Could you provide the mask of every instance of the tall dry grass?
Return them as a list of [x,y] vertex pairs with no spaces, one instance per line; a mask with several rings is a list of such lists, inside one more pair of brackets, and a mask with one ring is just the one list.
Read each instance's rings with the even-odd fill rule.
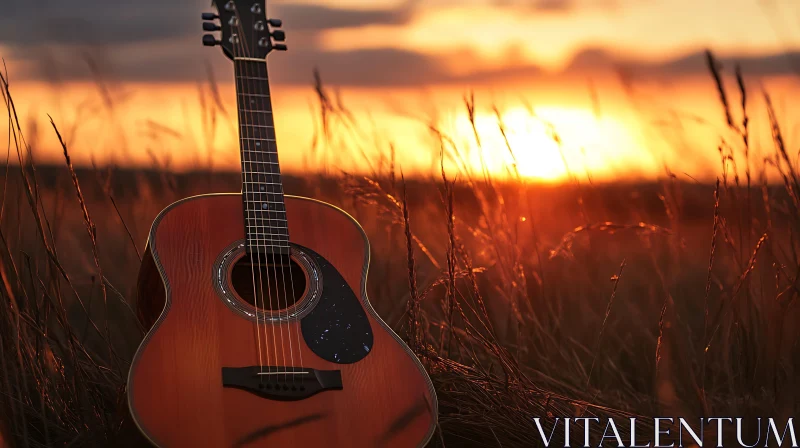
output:
[[[438,179],[407,179],[395,160],[394,145],[364,138],[366,128],[316,76],[320,120],[313,150],[323,155],[336,150],[366,155],[363,144],[382,145],[384,156],[369,163],[369,174],[337,173],[318,178],[286,177],[286,191],[330,201],[352,213],[366,228],[374,251],[368,292],[381,316],[404,336],[431,374],[440,400],[439,429],[432,446],[538,446],[538,432],[531,417],[628,416],[650,417],[753,416],[789,417],[797,411],[798,355],[797,297],[799,268],[800,200],[797,166],[766,91],[767,117],[751,117],[745,75],[735,70],[736,104],[724,82],[729,79],[709,52],[709,68],[720,96],[721,118],[729,129],[719,142],[720,176],[715,186],[680,182],[668,173],[662,182],[632,186],[586,184],[574,177],[558,187],[527,184],[511,164],[511,181],[494,178],[485,166],[473,170],[468,152],[443,130],[430,125],[442,171]],[[152,170],[132,171],[116,168],[73,169],[70,141],[53,122],[66,161],[63,167],[37,167],[34,146],[24,135],[5,74],[0,80],[8,114],[10,142],[5,170],[0,222],[0,337],[0,430],[12,446],[140,446],[124,404],[125,371],[144,332],[133,313],[134,281],[142,245],[153,216],[171,201],[193,194],[240,189],[238,174],[220,172],[172,173],[167,162],[154,154]],[[765,160],[752,160],[749,128],[756,118],[769,120],[775,149]],[[200,93],[209,132],[226,114],[213,81]],[[475,124],[476,96],[467,94],[464,101],[479,152],[484,144]],[[526,148],[514,147],[505,139],[512,160]],[[495,109],[500,133],[507,135],[500,112]],[[777,174],[781,184],[768,184],[769,171]],[[445,161],[459,168],[456,174],[444,170]],[[561,141],[555,127],[551,138]]]

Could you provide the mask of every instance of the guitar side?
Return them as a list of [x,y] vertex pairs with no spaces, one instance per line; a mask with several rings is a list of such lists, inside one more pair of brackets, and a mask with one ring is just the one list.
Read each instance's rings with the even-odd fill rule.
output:
[[[352,217],[334,206],[313,199],[285,196],[291,242],[312,250],[338,270],[345,286],[354,292],[368,320],[374,338],[370,352],[358,362],[339,363],[324,359],[306,345],[299,320],[257,326],[226,305],[212,281],[215,262],[229,246],[244,237],[241,194],[219,194],[189,198],[167,207],[154,222],[148,242],[148,250],[139,279],[140,296],[138,310],[144,323],[154,323],[135,355],[127,382],[130,412],[143,434],[158,447],[206,446],[237,446],[268,447],[324,445],[328,447],[423,447],[430,439],[436,426],[437,402],[432,383],[419,361],[397,335],[381,320],[369,303],[365,292],[370,248],[364,231]],[[309,369],[341,371],[342,390],[327,390],[297,401],[270,400],[241,389],[223,387],[222,369],[260,364],[267,346],[274,348],[277,365],[299,365]],[[257,339],[255,328],[275,330],[269,340]],[[292,337],[272,337],[275,333]]]

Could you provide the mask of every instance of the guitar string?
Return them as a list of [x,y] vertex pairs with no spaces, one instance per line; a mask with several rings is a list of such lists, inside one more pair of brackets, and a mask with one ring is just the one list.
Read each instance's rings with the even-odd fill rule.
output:
[[[302,353],[302,348],[299,337],[299,325],[290,321],[289,300],[287,293],[286,282],[286,270],[284,264],[281,262],[280,267],[284,301],[284,308],[286,315],[286,322],[292,366],[297,367],[294,363],[294,350],[291,332],[293,326],[297,335],[297,346],[299,358],[299,367],[303,368]],[[278,170],[279,182],[277,182],[279,189],[279,196],[284,205],[283,213],[284,217],[283,221],[286,225],[288,238],[288,215],[285,209],[285,197],[282,178],[280,174],[279,156],[277,148],[277,132],[274,127],[274,113],[271,107],[270,115],[272,118],[273,129],[275,133],[275,166]],[[294,283],[292,273],[291,244],[287,240],[287,254],[285,259],[288,263],[289,277],[292,293],[292,300],[296,299],[294,288]],[[269,95],[269,100],[271,103],[272,95],[269,86],[269,81],[268,66],[265,61],[264,67],[265,71],[265,81],[262,87],[266,87],[267,91],[260,93]],[[296,375],[292,372],[292,384],[294,385]],[[278,282],[277,275],[277,270],[275,270],[276,286]],[[276,217],[276,221],[280,222],[280,218]],[[280,211],[276,214],[280,215]],[[274,221],[270,218],[270,222]]]
[[[284,297],[286,301],[286,319],[289,329],[290,347],[292,346],[291,339],[291,327],[294,327],[296,336],[299,362],[299,367],[304,368],[301,340],[300,337],[300,326],[299,322],[295,322],[289,323],[289,313],[288,298],[286,288],[286,278],[284,266],[281,264],[281,274],[283,281],[284,293]],[[288,269],[289,273],[289,282],[291,286],[292,297],[293,301],[298,299],[296,294],[292,269],[291,246],[289,243]],[[280,192],[280,196],[285,202],[285,194],[282,180],[278,185]],[[276,163],[280,161],[277,149],[277,141],[275,154],[276,158]],[[287,229],[288,227],[288,214],[285,215]],[[268,70],[268,65],[264,67]],[[274,122],[274,112],[272,116]],[[309,275],[309,281],[312,279]],[[270,101],[271,99],[271,91],[270,93]],[[277,140],[277,132],[276,139]],[[294,383],[294,375],[293,380]]]
[[[289,300],[287,293],[285,267],[282,262],[280,265],[284,302],[284,308],[286,315],[286,322],[292,366],[295,367],[294,360],[294,351],[291,334],[291,330],[294,325],[297,336],[299,361],[300,361],[300,367],[303,367],[302,354],[302,348],[299,337],[299,325],[290,322]],[[275,166],[278,171],[279,180],[277,184],[280,190],[279,195],[281,201],[284,205],[282,212],[284,216],[283,222],[285,223],[288,237],[288,215],[285,209],[285,196],[283,187],[283,183],[280,175],[279,156],[277,148],[277,133],[274,127],[274,113],[272,109],[270,112],[275,136]],[[292,273],[291,243],[287,241],[287,251],[286,260],[289,265],[289,282],[291,283],[292,295],[292,299],[296,298],[294,291],[294,283]],[[268,75],[268,66],[265,61],[264,67],[265,71],[265,81],[262,86],[267,88],[268,99],[271,104],[271,91],[269,90]],[[292,383],[294,384],[296,375],[292,372]],[[278,282],[277,275],[277,270],[275,270],[276,286]],[[274,220],[280,222],[280,217]],[[270,218],[270,222],[274,221]],[[278,214],[282,211],[277,211]],[[266,3],[264,9],[266,10]]]
[[[245,157],[245,153],[243,151],[241,155],[243,184],[242,191],[245,199],[243,202],[245,206],[246,219],[245,226],[245,232],[246,236],[249,229],[247,221],[251,221],[251,214],[250,209],[247,205],[247,200],[248,170],[247,165],[248,161]],[[259,324],[258,313],[255,313],[256,319],[255,328],[257,342],[260,372],[263,373],[263,369],[264,365],[261,346],[261,330]],[[251,253],[251,260],[250,260],[254,302],[257,308],[257,296],[255,269]],[[244,89],[239,84],[240,78],[238,75],[238,68],[236,76],[237,103],[239,110],[244,109],[240,97],[241,93],[237,91]],[[242,135],[243,131],[241,124],[241,117],[237,117],[240,122],[240,147],[243,147],[246,141]],[[264,343],[267,354],[267,362],[269,362],[269,355],[266,337]],[[239,47],[235,43],[234,50]],[[238,21],[238,11],[235,16]],[[246,247],[247,251],[252,248]],[[236,51],[234,51],[235,58]]]
[[[272,253],[275,248],[281,248],[273,231],[271,220],[271,213],[269,208],[272,204],[268,199],[266,182],[264,182],[264,192],[258,191],[259,199],[259,204],[267,203],[267,218],[266,223],[263,223],[263,208],[261,209],[257,218],[258,223],[256,227],[258,236],[269,236],[269,238],[258,238],[257,240],[260,244],[264,249],[264,261],[265,275],[267,279],[267,294],[269,297],[270,307],[270,311],[265,313],[265,326],[267,322],[267,315],[272,315],[273,307],[273,295],[269,269],[275,270],[275,253]],[[262,93],[260,88],[263,84],[259,71],[260,65],[254,65],[255,76],[248,76],[249,80],[245,82],[254,90]],[[283,328],[279,320],[277,324],[278,328],[278,336],[280,339],[280,346],[282,365],[286,367],[286,348],[284,343]],[[240,37],[239,41],[243,43],[247,53],[247,57],[254,57],[255,53],[251,54],[245,38],[245,34],[243,29],[244,23],[240,17],[238,25],[240,30]],[[280,298],[278,290],[277,277],[275,273],[275,300],[277,304],[278,315],[280,320]],[[257,125],[261,126],[262,122],[258,117],[260,112],[254,108],[247,112],[251,117],[255,116]],[[276,323],[270,322],[270,326],[273,334],[273,342],[277,344],[275,332]],[[251,32],[250,36],[254,39],[253,44],[253,49],[257,48],[256,34]],[[255,176],[271,176],[272,173],[266,174],[256,169]],[[275,349],[276,355],[276,370],[281,366],[277,361],[278,349],[276,345]],[[262,303],[266,303],[263,293],[263,280],[261,284],[262,299]],[[261,251],[258,251],[259,267],[259,273],[261,273],[260,265],[261,259]],[[244,61],[245,67],[248,67],[254,62],[248,61]],[[262,80],[266,82],[266,62],[264,62],[265,78]],[[248,154],[253,154],[262,155],[260,151],[255,151]],[[286,370],[284,367],[284,381],[286,381]],[[260,186],[262,182],[258,182],[254,185]],[[269,139],[263,139],[268,145]],[[259,135],[259,139],[255,140],[258,145],[258,140],[262,140]],[[262,129],[271,129],[268,126]],[[266,232],[262,233],[262,227]],[[251,73],[246,69],[248,75]],[[255,64],[260,64],[260,62],[255,62]],[[261,114],[266,115],[261,110]],[[268,132],[263,132],[269,136]],[[272,263],[270,263],[270,254],[271,258]],[[274,135],[274,127],[272,127]],[[259,243],[255,244],[259,247]]]
[[[259,153],[269,164],[262,164],[263,176],[269,176],[269,189],[265,186],[265,196],[264,201],[267,205],[266,212],[266,227],[269,233],[269,249],[271,253],[268,257],[267,272],[268,284],[274,279],[275,290],[273,295],[270,290],[270,303],[272,304],[273,296],[277,306],[273,309],[277,312],[278,320],[277,324],[281,343],[281,348],[284,358],[284,368],[286,363],[286,347],[284,337],[284,325],[280,320],[282,316],[281,307],[280,289],[277,273],[277,265],[281,259],[282,242],[277,238],[283,235],[277,230],[280,220],[273,217],[273,208],[276,204],[270,199],[271,185],[280,183],[279,173],[273,173],[270,146],[270,141],[274,139],[266,139],[265,144],[261,149],[264,153]],[[255,91],[260,95],[269,94],[263,89],[267,81],[266,70],[266,63],[259,61],[246,61],[250,64],[255,64],[257,78],[253,81],[256,86]],[[272,129],[273,138],[275,131],[274,126],[270,126],[270,120],[266,118],[268,113],[262,109],[257,124],[267,130]],[[290,362],[293,367],[293,351],[290,342],[289,353]],[[288,376],[287,369],[283,369],[283,378],[285,382]],[[269,98],[263,96],[262,105],[268,104]],[[262,68],[264,72],[264,78],[260,77]],[[274,175],[278,182],[271,182]]]
[[[250,210],[251,202],[248,193],[254,196],[248,185],[255,185],[246,181],[243,187],[244,199],[243,204],[247,209],[248,217],[252,216],[250,223],[245,223],[246,240],[250,247],[251,269],[253,265],[253,257],[255,256],[258,275],[258,288],[261,298],[261,309],[265,311],[263,320],[264,344],[267,349],[267,363],[270,364],[269,353],[269,339],[267,331],[267,325],[266,300],[264,296],[263,279],[261,264],[261,253],[257,239],[252,238],[251,225],[255,225],[257,234],[259,229],[258,222],[259,222],[257,210]],[[249,53],[242,26],[243,21],[235,4],[231,2],[234,6],[234,13],[237,21],[238,39],[233,42],[235,46],[243,56]],[[242,142],[242,148],[249,148],[249,142],[253,141],[247,120],[249,113],[245,111],[250,109],[239,108],[239,121],[245,123],[244,130],[248,139]],[[246,95],[248,91],[250,74],[247,64],[237,62],[234,58],[234,65],[238,64],[245,72],[245,76],[240,78],[242,82],[241,93]],[[259,322],[259,308],[258,301],[259,295],[256,291],[255,277],[253,278],[254,290],[254,304],[258,337],[260,342],[261,332]],[[242,159],[247,158],[250,167],[245,167],[245,180],[249,174],[251,181],[255,173],[253,169],[253,161],[249,152],[242,152]],[[274,326],[270,326],[273,334],[272,342],[276,367],[278,364],[278,352]],[[262,382],[264,375],[260,375],[260,379]],[[263,374],[263,364],[260,369]]]
[[[297,341],[297,347],[299,358],[299,367],[304,368],[301,340],[300,339],[300,324],[297,322],[290,322],[289,313],[288,298],[286,288],[286,279],[284,266],[281,263],[281,275],[283,282],[284,296],[286,307],[286,313],[287,331],[289,335],[290,349],[290,353],[292,353],[292,362],[294,359],[291,338],[291,328],[294,327]],[[296,302],[297,298],[296,294],[292,269],[291,248],[291,243],[287,242],[287,246],[288,252],[287,256],[289,275],[289,282],[291,286],[292,298]],[[288,235],[288,214],[285,209],[285,193],[282,179],[277,183],[281,193],[279,196],[284,203],[284,217],[287,229],[287,237]],[[277,146],[277,133],[275,130],[275,158],[276,166],[280,173],[279,156]],[[265,61],[265,71],[267,80],[265,84],[269,91],[268,74],[268,66]],[[271,116],[274,124],[274,112]],[[296,375],[292,375],[293,384]],[[272,98],[270,93],[269,101],[271,102]],[[266,0],[265,1],[265,13],[266,11]]]
[[[259,272],[261,272],[261,260],[263,255],[264,265],[263,277],[266,277],[267,291],[264,296],[263,280],[261,284],[261,291],[265,325],[269,325],[271,329],[275,351],[275,369],[279,372],[281,365],[286,365],[286,357],[282,329],[278,326],[276,335],[276,324],[271,320],[274,308],[272,282],[270,274],[271,260],[274,264],[274,257],[271,253],[276,238],[272,231],[269,220],[264,220],[263,203],[267,196],[267,186],[264,178],[268,175],[261,171],[257,163],[254,169],[251,164],[252,173],[258,181],[254,184],[249,184],[256,186],[257,203],[261,208],[257,208],[256,227],[256,247],[260,247],[264,250],[258,250]],[[250,68],[254,62],[247,60],[239,62],[247,68],[248,79],[247,83],[249,92],[255,93],[259,91],[259,66],[253,66],[254,76],[250,76]],[[269,137],[268,128],[254,128],[253,132],[257,137],[249,153],[251,157],[255,157],[258,162],[263,162],[259,144],[263,144],[262,133]],[[248,109],[247,113],[251,118],[251,125],[260,126],[259,109],[263,109],[263,101],[261,107]],[[241,31],[241,36],[245,35],[243,28],[243,21],[239,20],[239,24]],[[248,48],[248,57],[254,56]],[[257,43],[253,41],[253,49],[257,48]],[[263,183],[264,193],[260,190]],[[268,297],[269,303],[269,309],[266,304]],[[279,350],[281,362],[278,362]],[[263,131],[259,131],[255,129],[268,129]],[[275,285],[275,292],[277,295],[277,285]],[[246,44],[246,40],[242,37],[242,41]],[[251,36],[256,36],[253,32]]]

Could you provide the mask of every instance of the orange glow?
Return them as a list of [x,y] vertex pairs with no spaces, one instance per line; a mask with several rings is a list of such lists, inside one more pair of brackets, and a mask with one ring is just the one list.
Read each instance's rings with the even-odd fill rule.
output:
[[[579,175],[588,172],[602,175],[609,167],[603,157],[614,150],[617,157],[636,158],[643,157],[637,151],[638,142],[622,123],[611,117],[597,118],[587,109],[556,107],[540,107],[531,112],[522,107],[515,107],[499,114],[505,134],[504,138],[496,115],[482,114],[475,116],[475,127],[481,137],[482,153],[473,138],[463,138],[469,142],[470,165],[473,169],[485,163],[490,173],[497,175],[518,173],[520,177],[538,181],[552,181],[563,180],[571,174]],[[472,136],[474,132],[466,114],[460,114],[456,120],[456,134],[463,137]],[[644,161],[647,169],[655,168]]]
[[[549,83],[510,85],[503,89],[477,89],[475,123],[482,144],[479,148],[462,98],[468,87],[454,86],[423,89],[353,89],[342,91],[342,100],[358,121],[355,130],[348,131],[335,117],[330,120],[330,140],[326,143],[321,130],[317,100],[311,88],[275,86],[273,94],[282,169],[289,172],[348,172],[377,173],[389,168],[390,144],[396,148],[396,167],[408,175],[438,175],[441,146],[428,127],[433,124],[454,142],[469,172],[479,177],[484,167],[495,177],[515,177],[515,167],[522,179],[540,182],[556,182],[570,179],[601,181],[652,179],[664,176],[667,169],[685,179],[713,180],[721,170],[717,148],[723,137],[734,144],[739,140],[728,131],[714,85],[705,78],[665,87],[661,84],[637,85],[634,99],[627,96],[616,80],[599,80],[595,87],[599,95],[594,104],[586,87],[569,80]],[[219,91],[227,116],[217,110],[212,124],[209,88],[183,84],[126,84],[110,87],[113,107],[109,108],[92,84],[68,84],[55,87],[38,83],[12,83],[12,91],[24,129],[38,162],[63,163],[63,157],[46,115],[51,115],[69,144],[73,163],[80,165],[106,164],[167,167],[176,170],[216,168],[235,171],[240,167],[233,85],[222,84]],[[772,149],[766,115],[755,94],[750,103],[752,148],[751,159],[757,165]],[[797,93],[797,83],[790,78],[763,80],[773,95],[790,146],[793,142],[792,124],[798,120],[780,99]],[[492,105],[497,105],[511,152],[502,135]],[[463,164],[447,160],[446,169],[464,171]],[[735,120],[739,120],[736,97],[732,97]],[[4,126],[0,138],[6,139]],[[455,153],[448,147],[448,157]]]

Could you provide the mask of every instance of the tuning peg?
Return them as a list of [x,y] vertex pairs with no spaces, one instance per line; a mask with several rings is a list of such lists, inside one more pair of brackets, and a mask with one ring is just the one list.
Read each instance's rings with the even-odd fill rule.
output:
[[276,30],[271,33],[272,36],[274,40],[279,41],[284,41],[285,39],[285,33],[284,31]]
[[213,35],[209,34],[205,34],[204,36],[203,34],[202,42],[204,46],[215,46],[221,44],[221,41],[217,40]]
[[272,48],[273,48],[273,50],[281,51],[285,51],[287,50],[287,46],[284,44],[274,44]]
[[282,26],[282,20],[278,19],[268,19],[268,22],[270,26],[274,28],[278,28]]
[[203,12],[205,13],[202,13],[202,20],[203,20],[209,21],[217,19],[220,17],[216,14],[207,12]]
[[214,23],[208,22],[204,22],[203,25],[203,30],[206,31],[217,31],[221,29],[222,28],[218,25]]

